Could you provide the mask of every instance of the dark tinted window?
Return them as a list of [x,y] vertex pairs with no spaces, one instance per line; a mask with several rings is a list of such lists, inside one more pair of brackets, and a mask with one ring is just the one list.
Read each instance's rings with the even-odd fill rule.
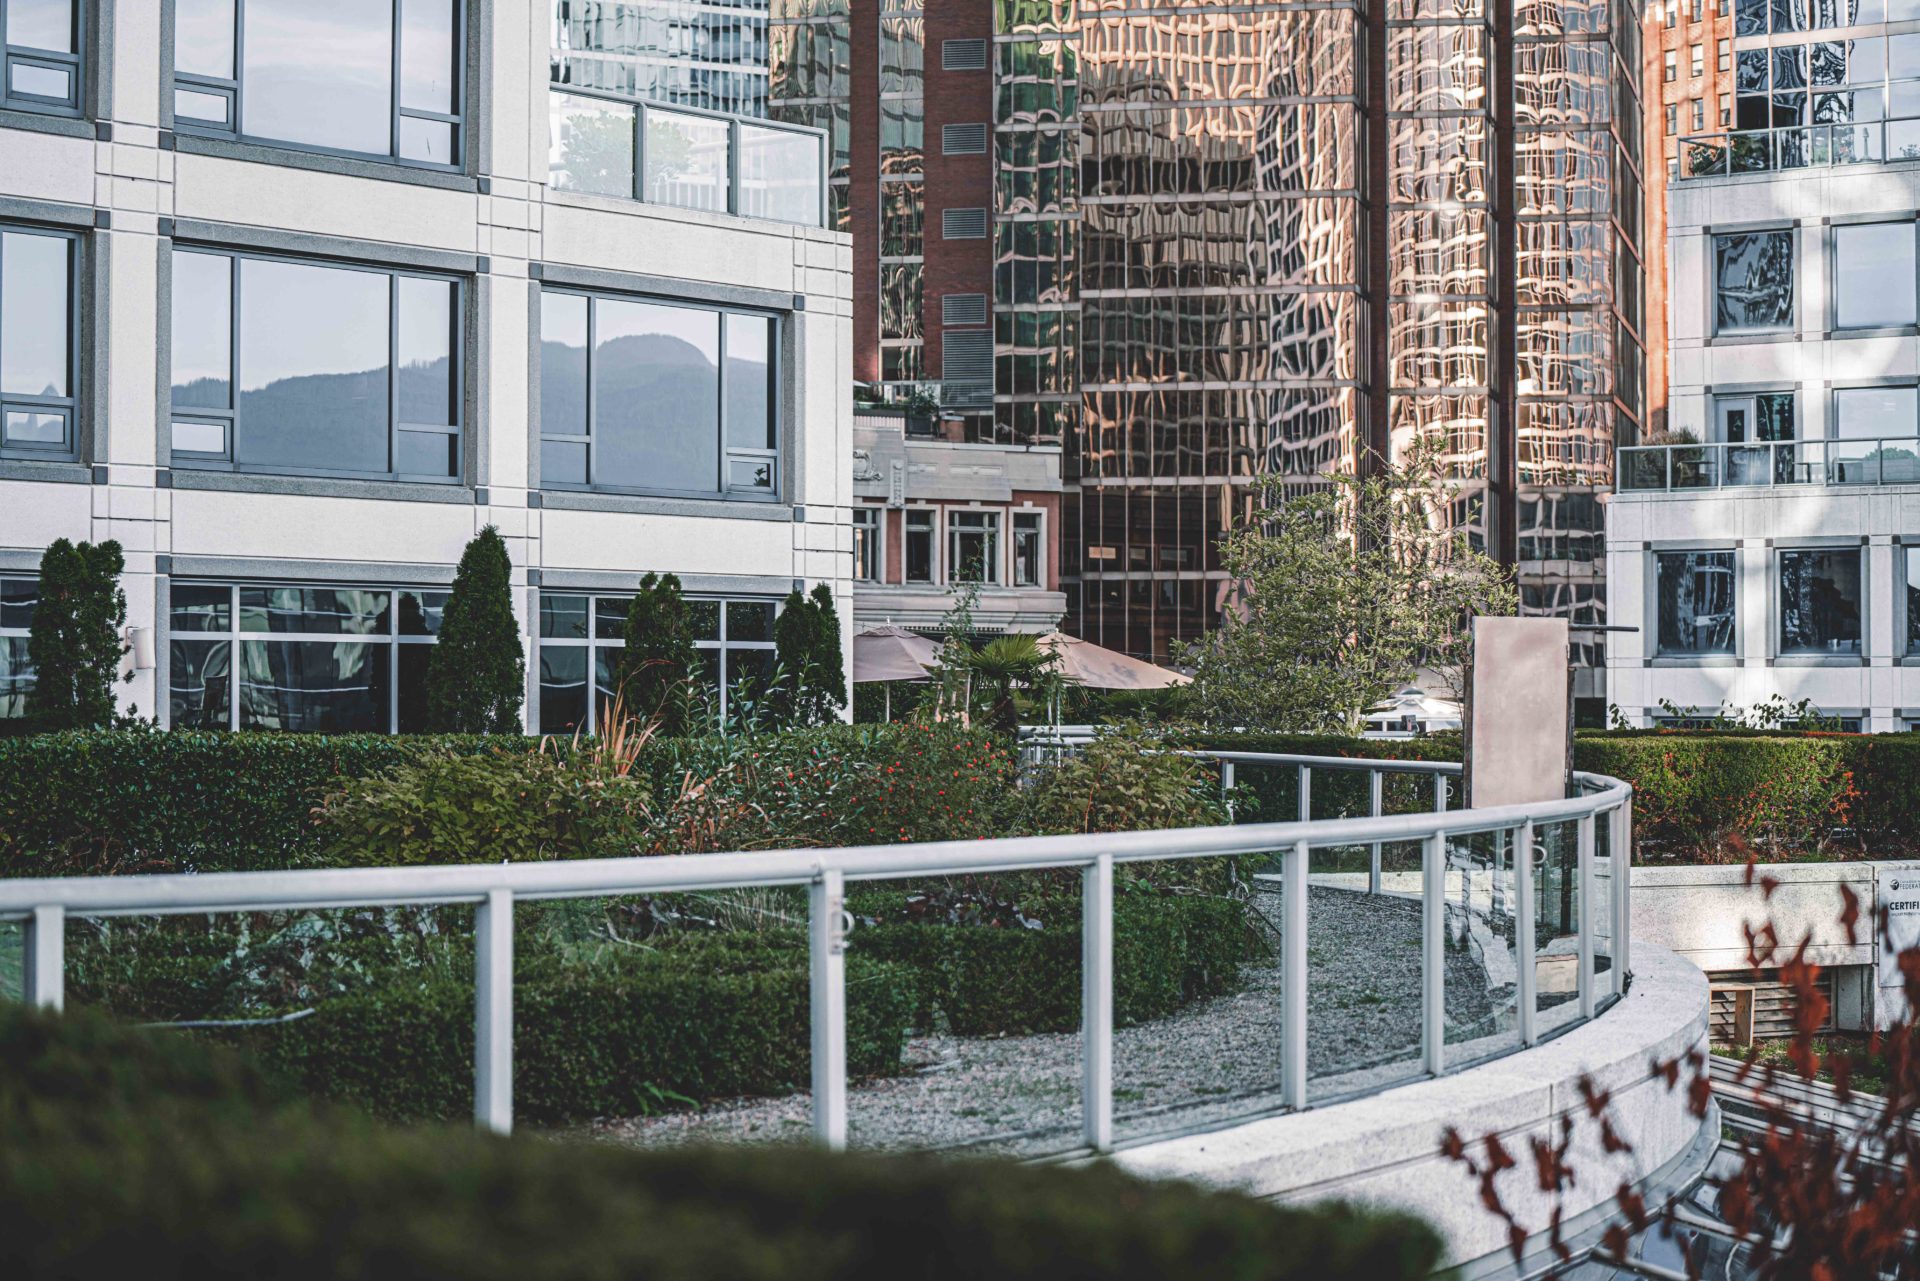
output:
[[1858,655],[1862,652],[1861,557],[1857,550],[1795,550],[1779,552],[1780,651],[1785,654]]
[[1735,582],[1734,557],[1732,552],[1687,552],[1657,554],[1658,630],[1658,652],[1665,654],[1732,654],[1734,638]]
[[1785,230],[1717,235],[1714,239],[1716,282],[1716,329],[1722,331],[1785,329],[1793,323],[1793,233]]

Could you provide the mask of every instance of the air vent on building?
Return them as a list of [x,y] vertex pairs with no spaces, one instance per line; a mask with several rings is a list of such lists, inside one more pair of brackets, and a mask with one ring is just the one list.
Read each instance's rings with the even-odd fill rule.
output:
[[945,294],[942,300],[942,323],[946,326],[969,325],[982,325],[987,323],[987,296],[981,293]]
[[943,238],[951,240],[958,239],[983,239],[987,237],[988,221],[988,210],[983,207],[949,208],[943,211]]
[[942,42],[942,68],[946,71],[974,71],[987,69],[988,43],[987,39],[947,39]]
[[943,381],[950,383],[991,384],[993,379],[993,340],[990,332],[983,330],[959,330],[944,332],[942,345]]
[[943,126],[942,135],[943,154],[951,156],[958,155],[983,155],[987,153],[988,126],[983,123],[971,124],[951,124]]

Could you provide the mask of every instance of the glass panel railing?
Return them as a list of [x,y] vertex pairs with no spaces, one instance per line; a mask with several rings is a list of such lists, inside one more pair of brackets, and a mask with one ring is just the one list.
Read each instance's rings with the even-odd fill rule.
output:
[[1616,485],[1620,492],[1650,492],[1758,486],[1920,484],[1920,437],[1716,444],[1686,444],[1622,448],[1618,453]]
[[700,210],[727,211],[731,163],[731,125],[724,119],[649,108],[646,112],[644,200]]
[[553,190],[630,197],[634,194],[635,105],[557,92],[552,99],[550,129],[549,185]]
[[746,216],[815,226],[821,221],[823,189],[822,141],[818,136],[742,123],[739,130],[740,213]]
[[1667,488],[1667,451],[1659,447],[1622,448],[1618,453],[1617,487],[1623,491],[1659,491]]

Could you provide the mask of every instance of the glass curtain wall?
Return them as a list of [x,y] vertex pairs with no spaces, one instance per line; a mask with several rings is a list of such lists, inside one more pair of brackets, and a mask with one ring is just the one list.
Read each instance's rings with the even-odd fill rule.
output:
[[851,140],[851,37],[849,0],[772,0],[768,25],[769,115],[773,120],[825,129],[829,142],[829,226],[848,232]]
[[752,117],[766,117],[768,104],[770,0],[548,0],[551,25],[550,79],[554,85],[574,85],[657,101]]

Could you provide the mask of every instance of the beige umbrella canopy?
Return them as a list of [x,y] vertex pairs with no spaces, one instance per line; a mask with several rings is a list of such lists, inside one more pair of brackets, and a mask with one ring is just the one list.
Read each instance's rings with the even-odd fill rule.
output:
[[1092,688],[1123,690],[1157,689],[1188,683],[1190,678],[1176,672],[1059,632],[1051,632],[1039,638],[1038,644],[1057,655],[1056,670],[1073,683]]
[[853,639],[852,676],[854,683],[926,680],[928,669],[939,662],[939,646],[925,637],[896,626],[882,626],[857,633]]

